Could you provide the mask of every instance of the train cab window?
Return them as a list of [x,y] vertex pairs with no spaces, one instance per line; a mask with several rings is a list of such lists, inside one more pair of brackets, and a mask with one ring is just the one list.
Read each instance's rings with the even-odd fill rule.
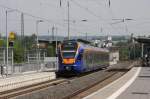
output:
[[71,42],[66,42],[64,43],[63,43],[61,47],[62,47],[62,50],[76,50],[77,48],[77,43]]

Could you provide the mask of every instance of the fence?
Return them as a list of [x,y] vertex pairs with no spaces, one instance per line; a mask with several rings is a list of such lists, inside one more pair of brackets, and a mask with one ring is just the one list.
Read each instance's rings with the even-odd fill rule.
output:
[[5,49],[4,48],[0,48],[0,64],[5,64]]
[[14,64],[13,69],[13,73],[18,73],[31,72],[31,71],[36,72],[51,71],[57,71],[58,68],[57,63],[57,58],[55,57],[47,57],[49,58],[45,57],[44,61],[39,63],[34,62],[36,63],[31,62],[33,63],[26,63],[18,64]]
[[[8,74],[12,74],[13,71],[13,63],[14,63],[14,60],[13,60],[13,55],[15,55],[13,54],[13,48],[10,48],[10,47],[8,48],[8,64],[7,64],[7,54],[6,53],[7,52],[5,47],[0,47],[0,67],[2,68],[0,70],[1,72],[0,73],[2,74],[2,71]],[[4,69],[5,68],[5,69]],[[4,71],[5,70],[5,71]]]
[[44,59],[46,55],[46,51],[44,50],[40,50],[42,49],[38,50],[32,50],[26,51],[26,61],[29,63],[35,63],[40,62],[38,63],[44,62]]
[[44,57],[46,56],[46,52],[43,50],[39,50],[37,54],[37,51],[31,50],[33,51],[28,51],[26,55],[26,62],[22,63],[20,63],[14,64],[13,55],[14,55],[13,50],[13,48],[9,48],[8,53],[9,51],[8,56],[8,65],[6,61],[7,60],[6,57],[7,57],[6,52],[6,48],[0,48],[0,73],[1,75],[6,74],[11,74],[9,75],[15,74],[29,72],[33,72],[31,71],[35,72],[50,71],[56,71],[58,67],[57,66],[57,58],[55,57]]

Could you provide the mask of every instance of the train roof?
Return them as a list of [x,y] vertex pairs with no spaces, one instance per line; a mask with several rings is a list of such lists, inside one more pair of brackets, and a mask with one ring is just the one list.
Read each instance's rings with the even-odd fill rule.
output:
[[101,48],[92,46],[91,43],[91,42],[85,40],[79,39],[75,39],[77,40],[74,39],[72,40],[66,40],[62,41],[65,43],[66,42],[76,42],[80,43],[80,44],[84,49],[98,51],[109,52],[109,50],[105,48]]
[[78,42],[86,44],[90,44],[92,43],[86,40],[80,39],[73,39],[71,40],[65,40],[62,42]]

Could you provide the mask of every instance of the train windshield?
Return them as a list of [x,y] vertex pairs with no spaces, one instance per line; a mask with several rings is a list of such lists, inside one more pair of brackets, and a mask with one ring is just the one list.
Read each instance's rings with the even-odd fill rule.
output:
[[63,52],[63,58],[74,58],[75,56],[75,52]]
[[75,42],[64,42],[62,45],[61,49],[64,50],[76,50],[77,48],[77,43]]

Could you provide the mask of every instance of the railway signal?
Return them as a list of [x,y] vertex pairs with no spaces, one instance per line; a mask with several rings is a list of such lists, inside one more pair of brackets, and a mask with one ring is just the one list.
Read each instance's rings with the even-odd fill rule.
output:
[[14,41],[9,41],[9,46],[12,47],[14,46]]
[[14,46],[14,42],[15,38],[16,37],[14,32],[10,32],[9,35],[8,39],[9,37],[9,46],[12,47]]

